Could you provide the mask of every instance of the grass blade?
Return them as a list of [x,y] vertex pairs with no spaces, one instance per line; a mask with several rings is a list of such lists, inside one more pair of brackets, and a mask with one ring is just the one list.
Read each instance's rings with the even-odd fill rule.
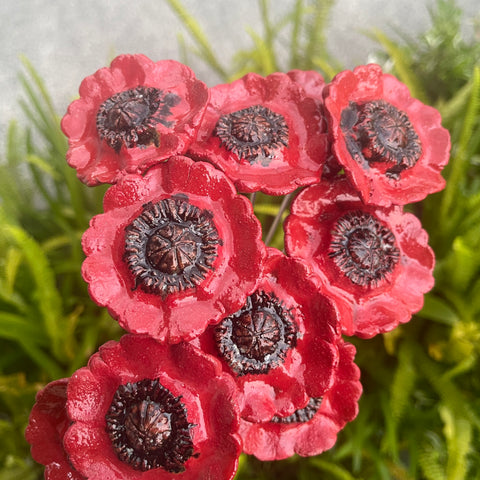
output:
[[465,112],[462,128],[455,155],[451,160],[449,164],[450,168],[447,185],[443,195],[440,211],[441,218],[446,222],[451,214],[451,210],[459,190],[462,186],[462,178],[464,178],[466,170],[469,164],[469,148],[470,140],[474,132],[476,121],[480,114],[480,65],[474,69],[472,77],[472,88],[470,98],[467,104],[467,108]]
[[270,15],[268,7],[268,0],[259,0],[259,4],[264,31],[264,35],[265,39],[263,43],[264,43],[266,52],[268,55],[268,59],[269,70],[270,74],[279,70],[277,62],[275,57],[274,40],[274,35],[272,27],[270,21]]
[[194,17],[190,15],[183,5],[180,0],[167,0],[167,2],[179,18],[194,39],[203,59],[225,82],[229,76],[226,70],[225,70],[217,59],[207,38],[200,26]]
[[10,223],[0,209],[0,219],[3,226],[3,234],[14,244],[19,248],[28,266],[34,282],[35,290],[32,295],[36,302],[42,317],[47,334],[52,344],[52,349],[56,357],[60,359],[64,357],[64,353],[63,347],[65,339],[63,338],[64,330],[62,319],[63,306],[61,298],[55,284],[55,275],[50,266],[48,260],[39,244],[24,230],[20,227]]
[[387,52],[390,57],[394,62],[395,70],[399,78],[409,89],[411,95],[425,103],[428,103],[428,99],[424,90],[411,67],[411,62],[406,53],[385,34],[381,30],[375,29],[371,32],[367,32],[367,36],[377,41]]

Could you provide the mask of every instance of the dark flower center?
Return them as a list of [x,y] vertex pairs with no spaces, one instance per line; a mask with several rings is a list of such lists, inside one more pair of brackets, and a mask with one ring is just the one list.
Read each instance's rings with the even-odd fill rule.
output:
[[116,94],[107,99],[99,108],[96,120],[96,125],[100,138],[104,140],[118,153],[124,144],[128,148],[153,144],[158,147],[159,141],[156,125],[159,123],[170,128],[174,122],[167,120],[171,115],[171,108],[179,103],[180,97],[173,93],[165,93],[161,90],[151,87],[140,86]]
[[373,215],[359,211],[349,213],[338,219],[332,233],[329,255],[344,275],[348,277],[352,283],[363,286],[377,286],[388,274],[394,270],[399,258],[399,250],[396,245],[395,238],[392,232],[378,221]]
[[406,113],[398,109],[389,103],[382,100],[377,100],[362,104],[350,103],[349,107],[342,112],[342,128],[346,134],[350,136],[347,142],[347,147],[354,158],[358,155],[369,162],[382,162],[394,165],[385,172],[388,178],[399,179],[401,171],[412,167],[416,164],[422,153],[421,142]]
[[292,309],[288,309],[273,293],[267,294],[261,290],[248,297],[244,307],[231,316],[225,318],[220,324],[215,327],[215,339],[220,353],[234,372],[239,376],[247,374],[265,374],[285,361],[288,350],[296,346],[297,330]]
[[163,297],[173,292],[180,291],[199,285],[213,267],[213,263],[217,257],[217,245],[223,245],[213,221],[213,213],[207,210],[201,210],[188,202],[186,197],[175,196],[156,203],[145,204],[141,214],[126,227],[124,259],[135,278],[135,289],[139,286],[147,293],[159,294]]
[[311,420],[318,411],[322,403],[323,397],[319,397],[317,398],[310,398],[309,402],[304,408],[296,410],[292,415],[286,417],[274,416],[271,420],[271,422],[276,423],[288,424],[297,423],[305,423]]
[[288,145],[288,127],[283,116],[261,105],[256,105],[225,115],[220,118],[215,129],[215,135],[219,137],[222,145],[235,154],[241,159],[245,159],[252,163],[257,162],[262,163],[267,163],[274,155],[276,150]]
[[112,402],[106,415],[106,430],[116,454],[121,461],[130,465],[133,469],[144,471],[161,467],[169,472],[181,472],[185,470],[184,464],[193,454],[193,443],[189,430],[195,426],[188,422],[186,408],[180,401],[181,397],[176,397],[156,380],[145,379],[138,382],[119,386],[114,395]]

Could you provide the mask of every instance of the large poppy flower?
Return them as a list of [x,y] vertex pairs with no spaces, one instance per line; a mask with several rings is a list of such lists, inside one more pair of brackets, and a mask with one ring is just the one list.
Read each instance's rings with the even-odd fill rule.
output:
[[201,333],[207,326],[236,311],[255,288],[262,268],[265,247],[261,240],[261,227],[248,200],[237,194],[233,185],[223,173],[209,164],[178,156],[151,168],[144,176],[129,174],[107,191],[104,200],[104,213],[93,218],[90,227],[84,234],[82,242],[86,256],[81,273],[89,284],[90,295],[100,306],[106,306],[123,328],[132,333],[146,333],[161,341],[176,343],[184,339],[190,339]]
[[324,181],[302,191],[291,204],[291,213],[285,221],[285,247],[288,255],[301,258],[311,265],[327,286],[329,293],[336,298],[344,334],[371,337],[378,333],[390,331],[400,323],[406,323],[423,305],[423,295],[433,287],[434,253],[428,245],[428,237],[417,218],[412,214],[403,212],[400,206],[385,208],[364,204],[346,179],[335,182]]
[[45,479],[50,480],[82,480],[84,477],[78,473],[70,463],[63,447],[63,437],[70,423],[66,410],[67,391],[68,379],[66,378],[49,383],[36,395],[36,402],[32,409],[25,433],[26,440],[31,444],[31,456],[39,463],[45,466]]
[[364,202],[384,206],[392,204],[404,204],[422,200],[429,194],[443,189],[446,183],[440,172],[449,160],[450,138],[448,131],[441,126],[441,119],[438,111],[411,97],[407,87],[391,75],[383,73],[378,65],[370,64],[339,73],[325,89],[325,107],[330,126],[334,152],[338,161],[344,168],[347,176],[359,191]]
[[[232,179],[239,190],[245,192],[263,191],[268,194],[279,195],[289,193],[299,186],[312,184],[319,180],[328,144],[324,119],[317,100],[309,96],[306,89],[290,77],[296,77],[294,71],[290,76],[283,73],[275,73],[265,77],[251,73],[231,83],[218,85],[210,89],[210,101],[196,141],[190,148],[189,154],[198,159],[211,162],[221,169]],[[322,87],[318,79],[306,78],[305,87],[315,81]]]
[[275,415],[287,416],[306,405],[310,397],[320,397],[331,387],[338,360],[337,344],[339,333],[337,313],[329,299],[320,292],[321,287],[316,276],[312,275],[303,262],[287,257],[275,249],[269,249],[264,274],[255,292],[249,296],[244,306],[215,326],[210,328],[193,342],[207,352],[221,359],[225,370],[234,376],[240,391],[241,416],[251,421],[268,421]]
[[92,480],[165,480],[173,478],[184,480],[205,480],[209,479],[230,480],[234,476],[241,447],[238,431],[239,416],[236,401],[237,390],[233,379],[223,372],[219,361],[186,343],[170,346],[161,345],[150,337],[137,335],[126,335],[118,342],[110,341],[91,357],[87,366],[76,371],[71,378],[51,383],[38,395],[25,435],[32,446],[32,455],[39,462],[46,465],[45,476],[48,480],[88,478]]
[[154,62],[143,55],[120,55],[114,59],[109,67],[104,67],[82,81],[80,88],[80,98],[71,103],[61,123],[62,129],[69,139],[68,162],[75,169],[81,181],[91,186],[103,183],[115,183],[124,172],[137,173],[170,156],[184,153],[195,136],[208,100],[208,89],[204,83],[198,80],[190,69],[181,63],[171,60]]
[[362,392],[362,387],[360,381],[360,370],[354,363],[355,349],[353,345],[341,341],[339,345],[339,362],[332,387],[320,397],[310,399],[307,406],[286,417],[275,416],[268,422],[255,423],[240,419],[240,432],[243,442],[243,449],[245,453],[254,455],[262,461],[282,460],[296,454],[303,456],[310,456],[317,455],[331,448],[335,444],[338,432],[344,427],[346,423],[353,420],[358,412],[358,401]]

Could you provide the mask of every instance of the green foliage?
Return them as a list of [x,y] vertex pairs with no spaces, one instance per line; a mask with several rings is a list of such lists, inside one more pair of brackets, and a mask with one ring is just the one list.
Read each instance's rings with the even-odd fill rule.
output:
[[[222,65],[222,61],[216,57],[214,47],[205,34],[198,23],[184,8],[180,0],[166,0],[173,10],[178,16],[195,45],[191,50],[203,61],[224,81],[231,81],[253,71],[265,75],[278,71],[287,71],[291,69],[320,70],[327,80],[340,70],[340,65],[327,53],[325,29],[334,0],[295,0],[290,10],[272,26],[271,19],[271,2],[267,0],[258,0],[258,12],[263,24],[263,33],[247,29],[253,43],[252,48],[245,50],[239,50],[234,57],[231,66]],[[183,61],[188,64],[187,51],[186,49]],[[288,55],[284,54],[286,44],[288,48]],[[182,36],[182,46],[184,41]]]
[[7,149],[4,161],[0,165],[0,309],[0,448],[0,480],[22,478],[31,479],[43,477],[42,471],[31,458],[23,434],[36,393],[41,386],[52,380],[68,376],[84,364],[101,342],[119,335],[115,327],[103,311],[94,306],[89,297],[80,273],[83,256],[80,239],[91,217],[100,211],[103,189],[88,189],[79,182],[74,171],[65,162],[67,142],[59,127],[59,120],[41,79],[28,61],[24,59],[24,69],[20,78],[26,97],[21,103],[29,120],[29,127],[23,130],[14,121],[9,126],[6,142]]
[[[242,454],[237,480],[295,479],[394,480],[474,480],[480,478],[480,175],[480,45],[461,37],[461,12],[452,0],[438,0],[431,14],[433,27],[417,38],[395,42],[380,31],[369,32],[382,50],[376,55],[417,97],[439,109],[452,138],[452,158],[445,172],[447,189],[411,207],[427,230],[437,258],[435,289],[425,297],[425,307],[411,322],[386,335],[367,340],[354,339],[364,389],[358,417],[340,433],[336,446],[319,457],[308,458],[295,457],[281,462],[262,462]],[[119,326],[91,301],[79,271],[83,260],[80,241],[91,217],[100,211],[104,189],[83,187],[65,161],[66,141],[59,127],[59,120],[43,82],[26,59],[20,78],[26,96],[21,102],[29,122],[25,128],[12,121],[6,137],[6,153],[0,165],[0,349],[0,479],[42,479],[43,471],[31,458],[23,434],[36,391],[47,382],[68,375],[84,364],[101,343],[120,336]],[[333,1],[295,0],[283,18],[272,24],[269,0],[258,0],[258,13],[263,23],[263,32],[250,31],[252,48],[237,53],[228,66],[218,58],[207,36],[178,0],[166,0],[183,21],[186,31],[195,44],[194,54],[200,56],[223,81],[229,81],[251,71],[265,74],[297,68],[319,70],[328,81],[341,68],[326,50],[325,28]],[[259,194],[255,195],[255,211],[264,226],[270,245],[283,248],[283,233],[274,223],[280,208],[286,216],[289,200]],[[188,63],[189,44],[182,36],[180,40]]]
[[[480,43],[473,39],[467,40],[462,37],[462,11],[452,0],[437,0],[436,9],[430,11],[432,22],[432,28],[426,32],[418,41],[409,44],[409,50],[412,54],[412,69],[417,72],[418,77],[431,99],[441,98],[446,99],[452,98],[465,84],[469,79],[472,71],[480,58]],[[478,36],[479,18],[475,27],[477,31],[473,33]]]

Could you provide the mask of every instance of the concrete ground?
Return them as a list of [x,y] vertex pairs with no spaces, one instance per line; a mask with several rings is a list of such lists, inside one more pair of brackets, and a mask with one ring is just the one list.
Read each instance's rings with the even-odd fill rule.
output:
[[[22,123],[23,116],[18,104],[22,92],[17,73],[23,68],[19,56],[24,54],[33,64],[43,78],[60,114],[64,113],[68,104],[76,95],[82,78],[107,65],[112,57],[121,53],[143,53],[154,60],[170,58],[181,60],[178,39],[180,32],[191,46],[192,42],[181,23],[164,0],[3,0],[0,4],[0,155],[3,156],[4,137],[9,120],[16,117]],[[436,0],[337,0],[332,11],[327,32],[329,50],[347,69],[367,62],[376,45],[363,32],[375,27],[390,33],[399,30],[410,36],[424,30],[429,24],[428,8],[434,6]],[[195,16],[215,48],[219,57],[229,63],[234,52],[241,48],[249,48],[252,44],[247,28],[261,33],[261,24],[257,0],[182,0],[183,5]],[[211,86],[220,80],[195,56],[191,55],[188,62],[199,78]],[[456,0],[464,12],[465,29],[472,29],[473,17],[480,14],[479,0]],[[270,3],[273,20],[280,18],[294,6],[294,0],[275,0]]]

